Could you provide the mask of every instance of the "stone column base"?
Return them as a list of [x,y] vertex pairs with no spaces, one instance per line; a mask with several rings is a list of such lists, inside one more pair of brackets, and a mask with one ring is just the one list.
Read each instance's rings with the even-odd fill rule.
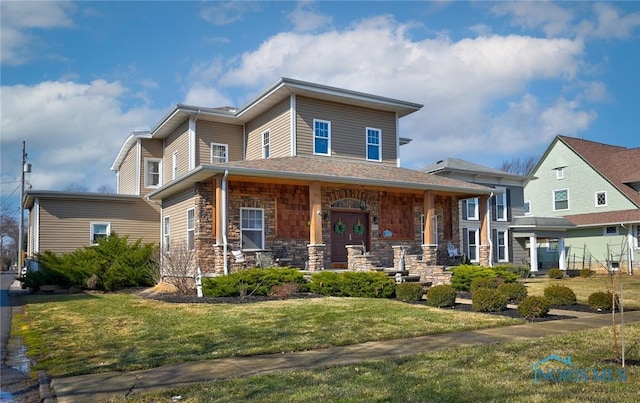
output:
[[306,269],[310,271],[319,271],[324,270],[324,260],[326,245],[324,244],[317,244],[311,245],[307,245],[308,253],[309,257],[308,262]]
[[423,261],[427,263],[429,265],[436,265],[437,263],[437,245],[433,244],[424,244],[422,245],[423,257]]
[[489,267],[490,263],[490,246],[488,245],[480,245],[479,248],[479,264],[482,266]]

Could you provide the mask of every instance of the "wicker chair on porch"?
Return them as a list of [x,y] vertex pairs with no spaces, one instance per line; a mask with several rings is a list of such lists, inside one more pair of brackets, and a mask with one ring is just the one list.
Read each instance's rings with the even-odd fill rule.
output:
[[460,254],[459,254],[458,250],[453,244],[450,240],[447,244],[447,249],[448,255],[447,264],[451,266],[453,266],[461,264],[464,260],[464,256]]

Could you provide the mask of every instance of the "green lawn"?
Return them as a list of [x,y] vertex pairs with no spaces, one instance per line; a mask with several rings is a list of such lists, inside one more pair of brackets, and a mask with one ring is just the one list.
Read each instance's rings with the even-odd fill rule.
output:
[[[543,295],[544,288],[548,285],[553,284],[559,284],[564,285],[572,289],[576,294],[579,303],[586,303],[590,294],[599,291],[612,291],[612,278],[607,275],[599,275],[586,278],[576,277],[557,280],[544,277],[538,278],[530,278],[523,280],[528,289],[529,295]],[[629,276],[624,274],[620,274],[614,279],[616,284],[615,291],[620,295],[620,286],[622,286],[624,307],[630,309],[640,309],[640,275]]]
[[143,369],[181,362],[226,357],[295,351],[358,343],[507,325],[522,322],[521,320],[414,305],[386,299],[336,298],[295,299],[244,304],[173,304],[151,300],[128,294],[79,294],[81,295],[29,296],[23,299],[26,314],[14,316],[14,332],[21,336],[27,347],[29,356],[36,362],[34,370],[45,370],[49,376],[64,376],[99,372]]
[[[626,381],[621,382],[622,378],[615,377],[619,382],[598,381],[592,374],[594,370],[601,374],[609,368],[616,375],[620,367],[602,361],[613,357],[609,327],[562,336],[552,336],[536,340],[501,343],[497,345],[457,348],[392,360],[366,362],[356,365],[333,367],[322,370],[281,372],[274,374],[201,384],[126,399],[135,402],[171,402],[173,396],[182,396],[179,402],[229,402],[233,401],[286,402],[317,402],[324,401],[347,402],[476,402],[494,401],[531,402],[637,402],[640,389],[640,366],[628,366],[625,370]],[[563,358],[570,356],[577,368],[586,370],[589,374],[588,381],[554,383],[550,381],[534,382],[533,364],[554,353]],[[640,360],[640,323],[625,327],[629,346],[627,359]],[[544,370],[548,372],[566,367],[554,362],[545,365]]]

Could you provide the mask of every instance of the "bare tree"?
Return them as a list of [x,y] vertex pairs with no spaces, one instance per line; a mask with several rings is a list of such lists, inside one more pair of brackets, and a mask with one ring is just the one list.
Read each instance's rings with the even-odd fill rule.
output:
[[115,194],[116,192],[114,188],[111,185],[107,184],[103,184],[96,189],[97,193],[111,194]]
[[17,256],[18,234],[19,232],[18,227],[19,220],[11,210],[9,207],[3,207],[0,213],[0,266],[5,270]]
[[516,157],[511,160],[503,162],[497,169],[507,172],[524,176],[529,175],[537,163],[537,158],[533,156],[530,156],[525,158]]
[[63,191],[68,192],[82,193],[89,192],[89,188],[83,185],[76,183],[69,183],[63,190]]
[[195,256],[194,251],[188,249],[186,242],[182,241],[171,245],[170,251],[162,253],[161,270],[161,275],[164,281],[175,286],[179,293],[184,294],[191,294],[195,287],[195,277],[196,273],[195,266]]

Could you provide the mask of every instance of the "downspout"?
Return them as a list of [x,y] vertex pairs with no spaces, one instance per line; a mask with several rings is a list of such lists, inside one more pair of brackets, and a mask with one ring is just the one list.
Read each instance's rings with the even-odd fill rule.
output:
[[626,229],[627,231],[627,243],[628,251],[627,255],[628,265],[627,271],[629,276],[633,274],[633,262],[634,258],[633,251],[633,236],[632,232],[633,226],[632,224],[628,227],[625,226],[624,223],[620,223],[621,227]]
[[227,255],[228,251],[227,228],[227,194],[226,196],[227,188],[227,184],[228,170],[225,170],[221,185],[221,192],[222,218],[221,216],[222,222],[223,248],[224,266],[224,274],[227,275],[229,274],[228,262]]
[[494,197],[494,193],[492,191],[487,201],[487,211],[486,213],[488,218],[487,221],[487,238],[489,242],[489,267],[493,267],[493,243],[491,237],[491,214],[490,216],[491,210],[491,205],[490,200]]

